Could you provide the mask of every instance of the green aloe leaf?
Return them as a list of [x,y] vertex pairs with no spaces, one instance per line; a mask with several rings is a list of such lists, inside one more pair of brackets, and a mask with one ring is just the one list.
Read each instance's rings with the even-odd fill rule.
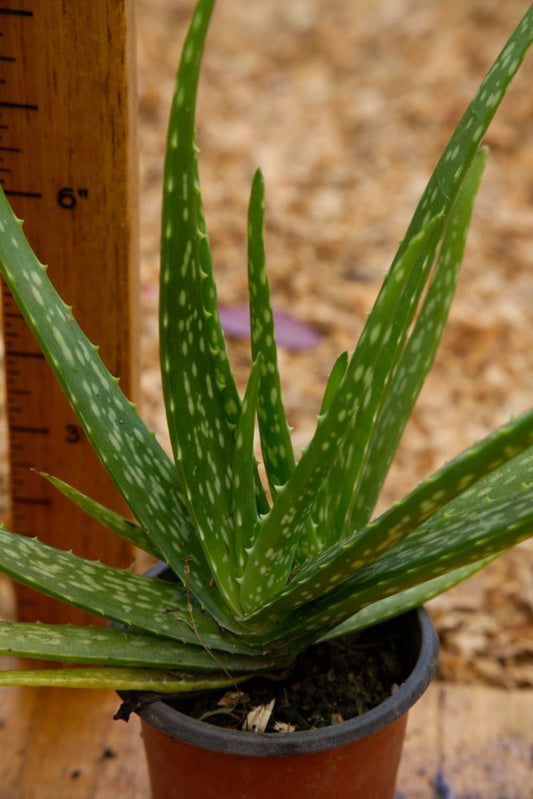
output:
[[70,309],[57,294],[46,274],[46,267],[39,263],[24,235],[0,187],[0,270],[10,290],[73,408],[91,443],[137,519],[176,574],[185,580],[186,562],[190,589],[222,623],[229,622],[226,610],[217,591],[210,584],[212,576],[192,526],[175,467],[125,396],[99,357],[97,351],[78,326]]
[[39,687],[39,686],[69,688],[98,689],[107,689],[117,691],[144,691],[173,694],[216,689],[237,684],[247,677],[228,675],[221,672],[203,676],[191,673],[168,670],[91,667],[87,668],[77,667],[58,669],[40,669],[0,670],[0,685],[13,686],[13,685]]
[[236,642],[231,636],[222,634],[216,622],[204,612],[186,590],[177,584],[139,576],[127,571],[86,560],[0,528],[0,570],[22,583],[51,596],[109,619],[143,631],[199,646],[199,638],[208,647],[236,653],[247,651],[246,644]]
[[360,571],[356,577],[343,585],[324,600],[319,600],[314,607],[305,611],[304,620],[299,626],[303,631],[321,628],[329,629],[336,621],[341,622],[369,604],[389,597],[483,559],[498,555],[529,537],[533,528],[533,488],[529,487],[483,504],[473,503],[468,513],[456,512],[451,505],[443,512],[429,520],[397,547]]
[[252,657],[243,655],[234,655],[219,651],[214,653],[197,641],[195,646],[162,637],[113,628],[33,623],[22,623],[10,621],[0,621],[0,654],[62,662],[81,663],[88,665],[105,665],[112,667],[145,668],[183,670],[209,670],[226,669],[237,673],[272,667],[276,661],[265,656]]
[[377,601],[365,607],[333,629],[329,631],[318,640],[322,641],[330,640],[350,633],[354,633],[396,617],[408,611],[422,606],[433,598],[450,589],[488,565],[494,558],[490,557],[450,572],[442,576],[427,581],[401,592]]
[[[310,605],[304,606],[287,625],[285,634],[290,635],[298,617],[307,631],[318,630],[323,624],[325,632],[371,604],[440,578],[457,570],[494,557],[530,536],[533,528],[533,447],[520,450],[510,444],[507,461],[473,483],[469,474],[464,492],[432,514],[399,543],[380,557],[371,561],[340,586]],[[278,608],[273,608],[275,616],[279,619]],[[399,503],[400,511],[404,510],[403,503]],[[278,635],[283,626],[278,624]]]
[[[258,415],[261,445],[265,468],[271,493],[274,500],[287,482],[295,467],[295,458],[290,435],[290,430],[283,405],[275,335],[274,319],[270,296],[263,236],[264,220],[264,186],[262,174],[258,169],[253,178],[248,215],[248,273],[252,352],[254,360],[262,354]],[[300,556],[303,560],[320,549],[312,519],[308,518],[299,537]],[[267,516],[267,510],[262,515]]]
[[[349,439],[354,452],[364,452],[364,456],[358,459],[354,456],[343,485],[343,495],[338,508],[338,517],[330,522],[334,528],[349,532],[368,523],[408,419],[438,349],[453,297],[462,260],[475,197],[480,184],[486,162],[487,151],[483,150],[476,155],[457,196],[447,215],[439,256],[421,309],[386,390],[380,388],[381,412],[373,418],[364,448],[353,435]],[[335,491],[333,483],[330,490],[333,495]]]
[[[394,271],[387,275],[347,369],[347,376],[358,376],[358,387],[356,396],[348,379],[344,381],[333,401],[329,413],[333,419],[336,413],[339,443],[331,455],[333,462],[320,491],[317,502],[322,511],[324,545],[333,537],[335,541],[347,534],[345,518],[352,501],[358,506],[365,500],[360,491],[360,479],[378,429],[378,422],[388,395],[394,391],[393,375],[401,355],[434,259],[442,228],[442,219],[438,217],[430,222],[423,247],[414,249],[415,256],[406,261],[400,261]],[[343,392],[356,397],[357,414],[338,414],[337,407],[343,402]],[[409,247],[404,253],[412,253],[413,249]]]
[[[276,594],[285,584],[289,575],[300,536],[306,528],[317,493],[327,476],[345,429],[349,428],[350,420],[358,414],[360,407],[365,410],[366,398],[361,399],[361,392],[370,385],[367,376],[371,374],[373,360],[380,357],[381,351],[376,338],[366,336],[369,344],[364,355],[369,364],[353,365],[353,360],[326,416],[319,419],[316,433],[286,485],[279,491],[276,501],[264,523],[251,550],[241,585],[241,601],[246,612],[263,605],[268,598]],[[389,295],[383,294],[374,309],[375,314],[385,313],[389,306],[398,304],[404,283],[418,266],[428,247],[432,250],[435,246],[434,238],[440,219],[428,224],[422,233],[414,239],[402,258],[402,269],[403,281],[396,280]],[[261,577],[266,566],[269,576],[266,582]]]
[[412,220],[395,258],[396,263],[411,240],[425,225],[429,219],[443,212],[452,205],[487,130],[511,82],[518,70],[533,41],[533,6],[530,6],[513,32],[487,74],[456,128],[441,156],[417,207]]
[[235,540],[236,557],[240,573],[242,572],[246,559],[246,551],[253,543],[259,523],[254,488],[254,479],[256,463],[254,452],[254,435],[262,360],[260,353],[251,370],[239,420],[236,430],[233,470],[233,476]]
[[97,502],[58,478],[40,471],[37,473],[43,477],[72,502],[96,521],[110,531],[157,558],[161,559],[161,554],[142,528],[137,524],[125,518],[121,515]]
[[338,356],[328,378],[321,406],[319,415],[323,416],[328,412],[344,378],[347,370],[349,358],[348,352],[346,351]]
[[275,498],[279,488],[286,484],[295,467],[295,461],[290,434],[281,395],[281,383],[279,374],[274,324],[266,266],[265,250],[263,238],[264,212],[264,185],[261,172],[257,171],[253,178],[248,217],[248,272],[251,330],[252,356],[254,361],[262,353],[261,377],[258,414],[263,459],[272,495]]
[[[479,497],[489,493],[496,498],[501,492],[519,491],[525,475],[531,474],[529,461],[533,444],[533,409],[506,424],[458,456],[440,469],[366,527],[353,533],[350,537],[332,546],[311,563],[304,567],[280,593],[256,613],[249,616],[247,620],[266,624],[269,616],[272,624],[314,598],[328,595],[336,588],[352,579],[357,580],[363,568],[388,552],[393,559],[403,539],[408,540],[420,526],[448,509],[453,502],[473,503],[474,509]],[[484,556],[478,552],[477,560]]]
[[160,341],[162,378],[169,431],[176,464],[188,504],[189,512],[218,588],[234,611],[239,608],[235,564],[230,554],[234,549],[231,472],[234,445],[233,428],[240,409],[227,396],[231,381],[221,349],[222,333],[215,317],[216,296],[201,204],[194,130],[196,99],[202,54],[214,1],[199,2],[183,49],[170,116],[164,176],[161,253],[160,298]]
[[[450,234],[445,242],[430,293],[399,370],[398,379],[404,379],[409,385],[403,390],[404,400],[396,405],[396,393],[391,399],[384,418],[383,438],[368,460],[372,465],[361,488],[364,505],[362,513],[353,515],[350,522],[353,527],[368,521],[391,458],[404,425],[401,418],[410,411],[400,405],[407,405],[409,390],[415,397],[420,388],[420,381],[415,369],[410,369],[411,359],[424,363],[418,352],[425,350],[425,362],[430,363],[440,336],[439,329],[446,319],[456,277],[456,266],[460,264],[467,227],[461,218],[470,219],[472,202],[483,171],[485,156],[477,150],[509,86],[533,41],[533,7],[530,7],[516,28],[486,76],[455,130],[434,171],[419,203],[405,237],[394,260],[391,271],[395,270],[401,256],[411,240],[435,214],[446,212],[457,202],[457,208],[452,217]],[[392,441],[388,447],[385,443],[388,433],[392,433]],[[433,326],[436,340],[432,345],[430,331]],[[462,196],[457,200],[457,196],[462,190]],[[472,164],[477,154],[477,163]]]
[[[203,233],[199,240],[199,256],[201,267],[204,309],[206,328],[210,344],[210,351],[213,358],[214,366],[215,381],[218,389],[222,396],[225,414],[231,431],[237,426],[240,416],[242,403],[237,390],[230,364],[218,306],[213,262],[207,234],[200,192],[198,189],[197,200],[198,224]],[[267,513],[269,505],[265,490],[260,478],[256,464],[254,468],[254,483],[253,487],[258,513]],[[198,174],[198,166],[196,162],[197,185],[200,186]]]
[[[395,330],[390,327],[390,317],[384,317],[379,327],[380,310],[390,309],[391,283],[404,283],[406,274],[408,278],[400,307],[405,322],[414,306],[413,297],[421,291],[434,244],[433,233],[439,238],[444,224],[443,219],[456,197],[486,130],[504,94],[533,40],[533,6],[526,13],[488,74],[456,129],[428,184],[373,310],[371,324],[366,326],[345,378],[325,418],[319,421],[315,436],[261,530],[243,578],[241,594],[244,609],[249,612],[259,607],[282,588],[291,571],[295,548],[290,544],[299,537],[308,513],[308,503],[320,488],[324,469],[317,464],[319,449],[323,464],[332,462],[326,455],[332,446],[342,445],[341,424],[350,428],[359,410],[358,402],[372,422],[368,408],[375,402],[369,389],[373,373],[360,362],[361,350],[370,349],[380,341],[382,346],[390,341],[393,348]],[[259,571],[267,563],[270,575],[267,585],[258,584]],[[380,363],[379,370],[386,383],[391,377]],[[390,368],[396,365],[389,352],[385,350]],[[395,320],[393,324],[403,336],[401,321]],[[336,426],[335,440],[329,431]],[[364,448],[364,430],[361,440]]]
[[[329,496],[332,487],[338,492],[338,486],[343,484],[346,478],[343,466],[336,455],[330,466],[329,472],[318,494],[312,510],[312,517],[315,527],[320,530],[322,549],[326,549],[337,540],[335,528],[329,523],[329,513],[330,509]],[[337,359],[328,379],[320,410],[319,417],[326,416],[346,374],[349,358],[348,352],[343,352]],[[304,533],[298,544],[295,561],[299,563],[305,562],[309,557],[305,547],[306,543]],[[339,445],[348,438],[348,425]]]
[[[533,9],[529,8],[484,80],[453,134],[429,181],[406,234],[391,267],[390,274],[394,274],[398,271],[402,256],[412,240],[432,218],[439,214],[446,213],[454,203],[484,135],[509,85],[533,40]],[[353,509],[346,520],[348,528],[366,523],[374,506],[377,495],[390,461],[390,452],[394,449],[381,443],[377,445],[379,450],[389,450],[389,455],[384,451],[369,452],[368,462],[372,465],[353,502]],[[331,492],[324,491],[324,496],[333,507],[333,517],[338,516],[347,504],[346,495],[341,501]],[[418,336],[414,336],[412,349],[404,359],[402,369],[406,371],[410,356],[414,354]],[[385,416],[392,428],[394,413],[389,409],[395,403],[396,391]],[[331,520],[332,510],[321,511],[327,518]],[[343,523],[337,519],[336,525],[343,534]],[[413,377],[411,381],[414,392],[417,378]],[[443,298],[443,309],[446,314],[446,299]],[[462,201],[468,206],[468,196]],[[352,451],[357,453],[358,448],[353,446]],[[373,472],[378,473],[375,481]],[[400,423],[398,430],[403,429]]]

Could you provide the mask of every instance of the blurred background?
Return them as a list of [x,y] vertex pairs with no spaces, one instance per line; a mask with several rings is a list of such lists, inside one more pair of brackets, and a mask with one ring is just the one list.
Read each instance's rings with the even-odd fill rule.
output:
[[[228,344],[238,384],[243,388],[250,367],[249,342],[239,334],[246,300],[246,211],[250,182],[256,166],[263,169],[266,186],[266,241],[274,308],[282,315],[280,361],[285,401],[297,451],[309,441],[326,379],[338,353],[354,346],[380,284],[438,156],[479,83],[528,4],[527,0],[310,0],[219,0],[209,36],[199,97],[198,138],[204,202],[226,324],[234,333]],[[531,404],[533,391],[533,59],[530,55],[485,139],[492,152],[477,204],[460,284],[439,355],[414,412],[380,502],[382,510],[448,459]],[[518,687],[533,686],[533,542],[510,552],[471,580],[429,604],[442,641],[441,676],[445,680]],[[157,318],[160,193],[167,116],[180,49],[194,4],[193,0],[136,0],[139,77],[139,133],[141,186],[142,340],[141,415],[166,441],[158,369]]]

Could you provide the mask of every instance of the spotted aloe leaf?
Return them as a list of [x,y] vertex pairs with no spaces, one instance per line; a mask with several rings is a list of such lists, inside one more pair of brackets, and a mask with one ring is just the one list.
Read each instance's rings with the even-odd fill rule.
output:
[[[360,407],[365,407],[365,399],[361,397],[361,391],[370,386],[367,378],[374,360],[383,356],[377,341],[368,337],[369,346],[366,355],[368,365],[350,363],[342,385],[342,390],[338,391],[327,414],[319,420],[315,435],[288,481],[279,494],[269,514],[266,518],[251,550],[241,585],[241,599],[245,610],[253,610],[254,606],[262,606],[270,596],[274,596],[286,583],[292,567],[295,551],[301,535],[306,529],[317,493],[328,474],[330,464],[346,430],[350,428],[350,420],[357,415]],[[424,254],[428,247],[432,252],[436,245],[435,238],[440,220],[432,220],[421,233],[414,238],[401,260],[403,281],[389,281],[390,293],[384,295],[376,313],[390,312],[401,299],[406,279],[417,269],[417,265],[425,263],[427,259]],[[268,584],[261,580],[262,570],[267,566],[269,575]]]
[[216,672],[212,675],[203,676],[189,672],[174,670],[166,670],[108,667],[78,667],[58,669],[40,669],[0,670],[0,685],[38,686],[73,688],[85,688],[106,689],[118,691],[147,691],[159,693],[180,693],[216,689],[236,685],[246,677]]
[[257,171],[253,178],[248,217],[248,264],[252,354],[254,360],[262,353],[261,377],[258,414],[263,458],[271,492],[275,500],[278,489],[286,484],[295,467],[295,459],[290,434],[281,395],[281,383],[279,374],[274,324],[267,273],[263,235],[264,199],[264,185],[261,172]]
[[142,528],[137,524],[97,502],[58,478],[43,472],[37,472],[72,502],[108,530],[160,560],[161,554]]
[[[533,460],[533,411],[529,411],[495,431],[444,466],[370,524],[330,548],[296,574],[293,579],[274,599],[255,614],[251,614],[250,620],[261,621],[269,616],[276,621],[313,598],[326,595],[352,578],[357,581],[362,569],[390,551],[392,560],[402,541],[407,540],[423,524],[452,507],[464,509],[474,500],[474,504],[489,494],[496,498],[502,490],[506,497],[508,493],[519,491],[523,483],[533,472],[529,465]],[[477,549],[473,552],[477,561],[490,554]],[[435,551],[432,543],[428,539],[427,550],[430,560]],[[489,540],[486,548],[493,546]],[[432,577],[428,572],[425,579]]]
[[[483,136],[493,116],[533,39],[533,9],[529,9],[520,22],[465,113],[436,167],[392,265],[340,388],[325,418],[319,420],[316,433],[259,534],[243,577],[241,596],[244,609],[251,612],[283,588],[293,566],[295,551],[314,497],[320,489],[336,448],[343,445],[345,432],[340,429],[341,421],[347,429],[366,418],[365,426],[372,423],[376,407],[375,389],[381,384],[388,385],[398,361],[393,355],[401,353],[396,341],[397,334],[404,339],[418,302],[451,208],[470,168]],[[395,307],[392,287],[396,281],[403,284],[403,295]],[[364,458],[368,443],[364,429],[358,443],[361,451],[353,457]],[[266,560],[269,568],[269,584],[260,584],[259,572]],[[381,356],[376,360],[374,389],[370,384],[372,380],[371,354],[379,351]],[[416,244],[425,237],[424,246],[413,256]],[[365,507],[364,498],[355,497],[355,502]],[[382,310],[394,316],[380,315]],[[335,498],[330,503],[335,508]]]
[[234,609],[239,608],[234,551],[233,489],[231,484],[234,443],[233,431],[239,412],[233,392],[216,305],[216,296],[201,204],[194,129],[196,99],[202,52],[214,2],[204,2],[199,6],[185,43],[178,73],[169,124],[164,179],[161,252],[160,331],[161,369],[168,425],[176,464],[198,537],[219,589]]
[[254,479],[256,462],[254,454],[254,442],[255,420],[257,410],[262,358],[260,352],[250,373],[239,421],[236,428],[234,457],[232,474],[235,533],[235,552],[240,574],[246,561],[248,548],[252,545],[259,525],[259,520],[255,498]]
[[[320,530],[320,537],[322,545],[326,549],[337,540],[336,530],[328,525],[329,509],[327,486],[339,486],[339,481],[344,482],[345,476],[340,461],[336,456],[330,466],[329,473],[322,485],[312,509],[312,521],[316,528]],[[320,409],[319,418],[327,414],[345,376],[349,360],[349,352],[343,352],[337,359],[327,381]],[[299,541],[294,561],[299,565],[309,559],[309,547],[305,535],[301,535],[304,540]]]
[[[375,400],[369,402],[366,414],[359,414],[352,424],[352,429],[339,448],[331,475],[324,485],[320,504],[326,529],[336,532],[340,539],[368,522],[407,421],[437,351],[453,296],[463,255],[475,197],[481,180],[486,159],[486,150],[482,150],[475,157],[454,203],[447,214],[440,251],[433,272],[427,274],[429,285],[411,332],[410,328],[420,295],[420,289],[407,292],[413,303],[402,327],[391,338],[394,344],[389,355],[386,379],[376,368],[369,386]],[[376,330],[382,323],[382,319],[371,314],[366,329],[369,339],[380,334]],[[364,335],[357,349],[364,347]],[[376,362],[383,368],[383,358]]]
[[201,645],[193,646],[162,637],[114,628],[49,624],[0,621],[0,653],[28,658],[44,659],[59,662],[84,663],[88,665],[104,665],[112,667],[213,671],[220,669],[226,669],[236,673],[256,670],[260,668],[270,668],[276,664],[275,660],[263,655],[255,657],[218,651],[216,653]]
[[211,573],[192,524],[175,467],[120,389],[117,380],[111,375],[98,355],[97,348],[88,340],[74,319],[72,311],[57,294],[46,274],[46,267],[39,263],[24,235],[21,227],[0,188],[0,270],[95,450],[138,521],[175,572],[184,579],[187,561],[189,582],[196,595],[222,621],[231,622],[219,595],[210,585]]
[[[261,376],[258,401],[258,417],[261,446],[265,469],[271,493],[274,501],[289,479],[294,470],[296,462],[281,393],[281,382],[278,365],[274,316],[270,298],[263,233],[264,221],[264,184],[262,174],[258,169],[253,178],[248,215],[248,274],[252,353],[254,360],[261,354]],[[304,522],[304,533],[301,537],[305,542],[305,556],[319,549],[312,520],[309,515]],[[254,543],[255,534],[249,543],[249,550]],[[254,529],[256,535],[260,529],[259,522]]]
[[360,479],[359,492],[363,500],[360,504],[351,502],[344,524],[349,529],[356,529],[368,522],[410,414],[436,353],[443,333],[456,286],[465,248],[475,196],[480,184],[487,157],[487,149],[481,149],[475,157],[450,212],[435,270],[419,314],[395,373],[393,381],[394,389],[387,397]]
[[298,625],[303,631],[329,628],[336,622],[341,622],[366,606],[404,591],[478,561],[480,556],[488,558],[498,555],[529,537],[533,526],[533,489],[531,486],[484,504],[476,503],[464,514],[452,507],[430,519],[391,553],[387,553],[379,559],[361,570],[357,577],[347,582],[324,600],[320,600],[304,614],[305,621]]
[[328,378],[322,401],[319,415],[323,416],[328,412],[340,386],[345,376],[347,370],[349,355],[347,350],[338,356]]
[[[270,609],[277,625],[276,636],[295,635],[298,624],[307,630],[330,629],[366,607],[392,596],[445,576],[498,554],[530,536],[533,528],[533,411],[522,418],[522,425],[510,431],[509,426],[489,438],[493,454],[487,456],[492,468],[480,479],[476,479],[476,461],[484,460],[482,444],[473,455],[468,452],[454,462],[439,471],[437,479],[431,478],[361,532],[362,541],[378,537],[381,529],[388,530],[387,539],[396,541],[392,547],[385,546],[379,555],[369,559],[365,565],[364,550],[359,549],[361,565],[354,564],[348,554],[351,544],[347,541],[338,545],[338,551],[346,554],[337,561],[337,572],[347,561],[353,564],[352,577],[339,584],[332,562],[328,567],[325,558],[304,590],[297,596],[302,587],[295,589],[284,610],[295,613],[294,619],[280,624],[284,608],[284,602],[274,603]],[[454,495],[453,488],[445,487],[454,472],[460,468],[463,459],[463,492],[451,500],[441,504],[441,491]],[[419,518],[410,518],[410,512],[421,506]],[[526,433],[527,443],[523,443],[521,433]],[[405,535],[397,535],[402,528]],[[327,582],[328,573],[333,579]]]
[[430,600],[470,577],[493,561],[495,557],[490,557],[421,583],[413,587],[374,602],[360,610],[336,627],[327,631],[319,640],[323,641],[363,630],[398,616],[423,605]]
[[454,201],[461,186],[464,176],[469,169],[484,136],[510,84],[521,65],[533,41],[533,10],[531,6],[525,13],[490,69],[454,131],[451,138],[430,178],[400,247],[395,260],[398,260],[413,235],[423,228],[429,219],[449,208]]
[[32,587],[38,587],[41,592],[106,618],[146,632],[167,637],[196,646],[200,645],[198,634],[206,646],[232,652],[246,651],[246,645],[234,641],[231,636],[222,636],[218,626],[211,616],[202,610],[193,596],[179,585],[142,577],[125,570],[113,568],[97,562],[90,562],[69,552],[64,552],[0,528],[0,570],[19,582]]
[[[489,125],[510,83],[520,66],[533,40],[533,12],[530,8],[521,20],[481,85],[454,132],[433,173],[425,190],[391,268],[391,273],[396,270],[403,253],[414,235],[420,231],[429,219],[448,210],[454,202]],[[367,461],[370,465],[360,491],[352,500],[352,509],[347,518],[348,529],[359,523],[366,523],[374,507],[376,498],[393,455],[404,424],[401,419],[407,412],[408,396],[404,390],[403,410],[392,410],[396,399],[391,399],[383,421],[383,437],[387,428],[392,431],[391,444],[376,444]],[[435,285],[434,298],[443,305],[440,315],[445,318],[450,297],[448,285],[443,296],[439,296],[437,288],[442,288],[437,281]],[[420,336],[413,336],[410,351],[403,360],[404,366],[398,369],[406,374],[410,358],[420,340]],[[417,393],[416,383],[420,381],[420,375],[412,374],[409,380],[412,393]],[[441,274],[446,273],[453,284],[453,269],[441,269]],[[453,243],[449,249],[451,259],[455,260]],[[419,324],[419,331],[424,327]]]

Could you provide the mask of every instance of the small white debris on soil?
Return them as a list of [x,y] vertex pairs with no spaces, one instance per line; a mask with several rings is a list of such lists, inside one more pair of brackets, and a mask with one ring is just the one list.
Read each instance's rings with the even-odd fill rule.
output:
[[242,727],[243,731],[256,732],[265,732],[274,708],[275,700],[273,699],[270,703],[253,708],[247,715]]

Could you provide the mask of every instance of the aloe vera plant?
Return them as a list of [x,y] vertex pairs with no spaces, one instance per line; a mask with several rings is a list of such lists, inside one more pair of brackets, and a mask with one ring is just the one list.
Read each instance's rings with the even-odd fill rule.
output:
[[[167,455],[137,414],[54,289],[0,190],[0,265],[4,277],[108,473],[128,503],[135,521],[122,518],[56,478],[48,477],[58,489],[109,529],[166,562],[177,579],[174,583],[147,578],[48,547],[0,528],[0,569],[19,582],[119,623],[109,628],[0,622],[0,653],[75,663],[75,669],[0,671],[0,684],[48,684],[178,692],[221,685],[289,662],[309,644],[373,625],[417,606],[471,574],[533,532],[533,410],[513,420],[453,459],[383,514],[373,517],[376,502],[409,415],[437,350],[455,288],[474,202],[486,159],[482,137],[533,40],[533,5],[527,10],[460,121],[425,190],[353,353],[342,353],[331,371],[313,438],[299,460],[295,457],[282,403],[263,237],[264,187],[260,171],[253,178],[248,217],[248,265],[253,365],[243,399],[236,391],[219,318],[212,260],[202,206],[195,139],[195,109],[202,54],[215,0],[199,0],[184,47],[171,111],[164,173],[160,297],[160,362],[173,458]],[[262,485],[253,450],[257,424],[268,485]]]

